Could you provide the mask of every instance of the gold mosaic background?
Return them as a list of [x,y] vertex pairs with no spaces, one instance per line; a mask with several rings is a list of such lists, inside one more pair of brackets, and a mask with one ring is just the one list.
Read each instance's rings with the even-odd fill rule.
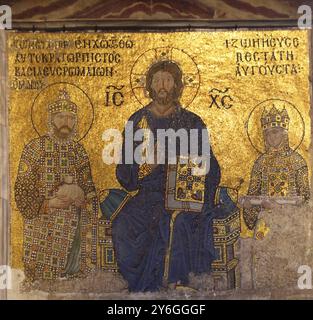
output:
[[[81,142],[89,153],[94,181],[98,190],[119,186],[115,176],[115,165],[105,165],[102,160],[102,151],[105,145],[102,139],[102,132],[109,128],[122,129],[129,116],[143,106],[139,102],[145,103],[147,99],[141,89],[132,90],[131,86],[155,59],[172,54],[172,59],[180,63],[183,73],[193,79],[196,87],[188,87],[182,100],[183,104],[189,104],[188,108],[202,117],[209,129],[213,148],[222,170],[222,185],[236,188],[241,178],[245,180],[239,194],[245,194],[248,188],[250,172],[254,162],[259,155],[248,139],[246,128],[247,121],[252,110],[263,101],[270,99],[288,100],[299,110],[305,125],[305,133],[304,138],[298,150],[309,164],[310,127],[309,50],[309,31],[289,30],[270,31],[188,32],[158,33],[116,33],[112,34],[96,33],[10,33],[8,41],[10,90],[10,166],[12,215],[11,222],[11,257],[13,267],[21,267],[23,222],[15,204],[13,190],[20,156],[24,146],[32,139],[37,137],[31,119],[31,108],[36,97],[34,107],[34,122],[39,133],[45,131],[47,104],[56,99],[57,91],[54,87],[40,93],[41,89],[16,89],[17,84],[24,85],[30,81],[39,81],[43,87],[59,82],[73,83],[84,91],[92,102],[94,109],[94,122],[86,137]],[[274,52],[292,50],[293,60],[244,62],[241,66],[265,66],[294,64],[297,70],[296,74],[236,75],[236,54],[240,54],[269,51],[269,56]],[[42,40],[44,44],[54,40],[67,40],[71,43],[78,39],[83,40],[109,39],[113,36],[133,41],[133,48],[39,49],[15,49],[14,44],[24,40]],[[85,52],[120,54],[120,63],[80,63],[32,62],[24,55],[36,53],[57,53],[61,54],[66,53]],[[75,66],[113,67],[113,76],[42,76],[22,75],[22,67],[53,67],[57,65],[62,67]],[[226,43],[238,45],[241,39],[267,39],[284,37],[298,39],[297,46],[288,48],[258,48],[226,47]],[[79,129],[81,134],[85,132],[92,120],[91,109],[88,98],[78,89],[66,84],[73,101],[79,106]],[[108,85],[123,86],[124,104],[119,107],[105,105],[106,89]],[[297,145],[302,135],[302,120],[298,113],[291,108],[291,112],[294,116],[289,134],[292,146]],[[232,108],[223,107],[220,99],[223,94],[217,98],[220,109],[215,105],[210,107],[212,100],[210,91],[215,88],[224,91],[228,88],[227,95],[231,96]],[[249,124],[253,128],[250,133],[255,144],[262,145],[262,134],[260,130],[258,115],[254,113]],[[158,48],[175,48],[169,53],[162,49],[151,50]],[[245,226],[241,236],[248,236]],[[238,39],[235,43],[230,39]],[[194,99],[189,98],[195,95]]]

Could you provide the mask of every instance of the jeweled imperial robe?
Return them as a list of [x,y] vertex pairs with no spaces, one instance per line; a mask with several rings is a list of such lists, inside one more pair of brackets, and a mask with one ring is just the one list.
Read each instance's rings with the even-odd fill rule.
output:
[[[26,278],[33,280],[42,279],[55,279],[65,276],[70,277],[83,276],[95,268],[96,260],[96,251],[98,208],[98,204],[95,187],[92,178],[88,156],[82,145],[73,141],[62,143],[52,137],[46,135],[31,141],[25,146],[20,161],[15,187],[15,198],[17,206],[24,219],[23,261]],[[74,178],[73,182],[81,187],[85,195],[85,205],[81,208],[72,205],[67,209],[48,208],[48,200],[54,197],[64,177],[69,175]]]
[[[308,174],[308,168],[304,159],[300,154],[289,147],[285,147],[280,150],[276,151],[267,152],[261,155],[255,162],[252,170],[248,195],[255,196],[280,197],[290,197],[301,196],[305,202],[310,198],[310,192]],[[250,209],[244,209],[243,215],[245,222],[249,229],[253,229],[255,227],[261,207],[260,206],[256,206]]]
[[[126,164],[123,159],[122,163],[117,165],[116,175],[119,182],[128,192],[139,191],[124,206],[112,222],[112,232],[114,249],[119,270],[128,283],[129,290],[134,292],[139,291],[157,291],[164,285],[164,279],[168,283],[175,283],[179,282],[184,285],[188,285],[190,272],[197,274],[211,271],[211,264],[215,257],[215,251],[213,243],[213,219],[218,216],[219,210],[214,201],[217,188],[220,181],[220,167],[210,147],[210,169],[205,178],[204,206],[201,212],[188,212],[182,208],[174,221],[172,219],[173,213],[165,207],[167,175],[168,165],[160,164],[153,170],[140,170],[145,167],[136,163],[132,164]],[[132,115],[129,120],[134,123],[134,133],[139,128],[144,118],[153,134],[156,140],[158,129],[172,129],[176,131],[180,129],[186,129],[189,135],[190,129],[199,129],[199,155],[202,155],[202,128],[207,134],[205,125],[199,116],[177,105],[176,110],[169,117],[158,118],[154,116],[147,106]],[[125,142],[124,140],[123,155],[125,151]],[[173,232],[170,238],[171,228]],[[180,154],[178,149],[176,155]]]

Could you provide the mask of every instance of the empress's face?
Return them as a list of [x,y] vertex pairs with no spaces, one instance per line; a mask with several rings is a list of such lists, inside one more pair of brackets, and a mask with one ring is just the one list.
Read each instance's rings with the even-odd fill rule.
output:
[[278,148],[281,144],[287,134],[287,131],[284,129],[280,127],[276,127],[274,128],[270,128],[265,131],[265,137],[268,145],[274,148]]
[[172,96],[175,84],[174,79],[171,73],[164,71],[160,70],[153,75],[152,80],[151,87],[155,94],[154,94],[157,100],[161,102],[167,102],[169,96]]
[[75,126],[76,121],[76,117],[73,113],[65,111],[63,111],[55,114],[52,119],[52,124],[54,128],[54,131],[57,136],[61,138],[65,138],[69,136],[73,131]]

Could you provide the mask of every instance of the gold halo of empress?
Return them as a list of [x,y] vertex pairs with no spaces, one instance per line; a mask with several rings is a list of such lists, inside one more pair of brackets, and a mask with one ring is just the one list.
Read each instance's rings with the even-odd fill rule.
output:
[[281,112],[285,109],[290,119],[288,125],[288,129],[289,145],[294,151],[297,150],[303,141],[305,134],[305,123],[303,118],[300,112],[295,105],[285,100],[279,99],[268,99],[263,101],[254,107],[250,113],[248,119],[246,123],[246,130],[248,138],[253,147],[260,153],[264,153],[265,149],[263,135],[263,128],[261,122],[262,117],[265,113],[270,111],[274,107]]

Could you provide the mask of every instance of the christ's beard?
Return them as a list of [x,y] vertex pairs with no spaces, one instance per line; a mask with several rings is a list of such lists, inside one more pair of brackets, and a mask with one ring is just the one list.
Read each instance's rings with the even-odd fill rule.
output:
[[[163,105],[169,105],[173,103],[174,101],[174,89],[169,90],[171,91],[166,91],[165,89],[161,89],[158,93],[154,90],[153,91],[153,95],[152,99],[156,101],[158,104]],[[161,90],[167,94],[164,96],[160,96],[160,94],[159,94]]]

